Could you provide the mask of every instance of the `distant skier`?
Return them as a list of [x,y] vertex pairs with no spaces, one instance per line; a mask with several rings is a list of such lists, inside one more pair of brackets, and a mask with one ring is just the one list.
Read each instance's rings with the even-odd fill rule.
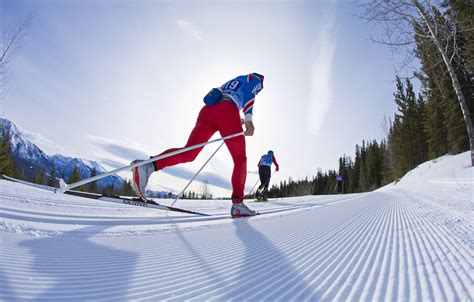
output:
[[[219,131],[222,137],[242,132],[242,124],[245,125],[245,136],[252,136],[254,132],[254,126],[252,120],[252,114],[255,97],[263,88],[264,75],[256,73],[239,76],[227,82],[219,88],[212,89],[204,98],[205,106],[201,109],[195,125],[184,148],[209,141],[215,132]],[[231,180],[233,191],[231,196],[232,200],[231,217],[253,216],[258,213],[250,209],[243,203],[244,195],[244,189],[247,172],[246,145],[244,136],[238,136],[224,141],[233,159],[234,167]],[[166,167],[193,161],[203,148],[201,147],[134,168],[132,182],[133,187],[138,196],[146,201],[145,189],[151,174]],[[160,155],[182,149],[183,148],[175,148],[164,151]],[[242,109],[246,120],[241,119],[239,112]]]
[[271,166],[273,162],[275,165],[276,171],[279,171],[279,166],[274,155],[274,152],[270,150],[268,153],[262,156],[258,164],[259,170],[260,183],[261,183],[256,192],[256,196],[257,200],[262,201],[267,201],[267,196],[269,184],[271,177]]
[[337,188],[337,192],[340,193],[341,193],[344,185],[344,177],[341,175],[337,175],[335,179],[336,184]]

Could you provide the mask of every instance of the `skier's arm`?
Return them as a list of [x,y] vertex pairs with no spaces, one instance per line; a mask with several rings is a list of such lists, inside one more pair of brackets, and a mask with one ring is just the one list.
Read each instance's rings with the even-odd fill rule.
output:
[[254,127],[252,120],[247,121],[246,119],[245,124],[245,133],[244,131],[245,136],[252,136],[254,133],[255,128]]
[[252,121],[253,113],[253,107],[255,100],[253,97],[252,99],[245,101],[244,100],[243,108],[242,110],[244,115],[245,121],[245,123],[250,122]]
[[279,171],[279,165],[276,160],[275,156],[273,154],[273,158],[272,158],[274,165],[275,163],[276,171]]

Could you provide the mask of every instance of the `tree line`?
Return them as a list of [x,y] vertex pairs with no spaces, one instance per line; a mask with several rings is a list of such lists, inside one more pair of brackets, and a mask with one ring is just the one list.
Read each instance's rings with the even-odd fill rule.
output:
[[[310,194],[317,195],[335,193],[335,175],[341,175],[345,178],[344,192],[352,193],[370,191],[397,180],[407,172],[423,162],[447,154],[457,154],[471,149],[472,157],[472,124],[474,108],[474,2],[467,0],[453,0],[443,1],[440,7],[432,6],[424,6],[416,0],[398,1],[375,1],[381,5],[370,4],[369,8],[378,21],[386,17],[385,22],[398,21],[393,25],[400,31],[402,18],[407,18],[410,29],[403,31],[403,40],[394,41],[392,36],[385,43],[392,46],[408,45],[412,39],[414,43],[413,53],[420,63],[420,68],[413,76],[421,82],[421,90],[418,94],[414,91],[411,79],[401,79],[397,75],[394,101],[397,105],[397,112],[388,121],[386,138],[380,141],[374,140],[363,141],[361,145],[356,145],[354,159],[344,154],[339,160],[339,169],[325,172],[319,170],[311,179],[283,181],[272,186],[269,192],[269,197],[286,197]],[[418,18],[411,18],[407,10],[402,12],[404,7],[416,9]],[[444,46],[440,52],[439,45]]]

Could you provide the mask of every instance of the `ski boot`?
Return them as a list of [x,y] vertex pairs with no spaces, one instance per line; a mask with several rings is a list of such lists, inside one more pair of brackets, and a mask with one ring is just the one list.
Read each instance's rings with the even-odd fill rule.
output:
[[232,205],[231,210],[231,214],[232,218],[243,217],[253,216],[258,215],[258,212],[255,211],[250,209],[242,202],[238,203],[236,203]]
[[[146,187],[150,176],[154,171],[154,167],[153,163],[149,163],[147,164],[132,168],[132,186],[139,198],[146,202],[147,200],[145,192]],[[131,164],[136,163],[141,161],[143,160],[134,160]]]

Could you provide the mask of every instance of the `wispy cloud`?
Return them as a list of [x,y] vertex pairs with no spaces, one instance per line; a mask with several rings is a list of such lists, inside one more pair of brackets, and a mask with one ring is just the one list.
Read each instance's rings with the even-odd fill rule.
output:
[[204,37],[204,33],[200,30],[197,27],[197,26],[190,22],[182,19],[179,19],[177,23],[179,28],[186,34],[191,35],[195,40],[200,41],[204,40],[203,35]]
[[105,138],[97,136],[89,135],[88,137],[92,144],[96,146],[98,150],[97,156],[103,161],[107,161],[112,164],[114,163],[110,156],[111,155],[115,157],[116,163],[123,162],[129,162],[134,159],[139,159],[148,158],[149,154],[145,152],[139,147],[132,147],[137,145],[136,144],[115,140]]
[[333,12],[327,12],[327,21],[321,28],[316,39],[312,44],[311,84],[309,109],[307,113],[308,128],[313,134],[317,134],[321,127],[329,110],[330,106],[333,101],[333,62],[336,46],[333,18]]
[[51,155],[60,153],[64,153],[64,148],[57,144],[51,140],[38,133],[29,131],[18,127],[18,128],[22,135],[32,142],[36,145],[47,154]]

